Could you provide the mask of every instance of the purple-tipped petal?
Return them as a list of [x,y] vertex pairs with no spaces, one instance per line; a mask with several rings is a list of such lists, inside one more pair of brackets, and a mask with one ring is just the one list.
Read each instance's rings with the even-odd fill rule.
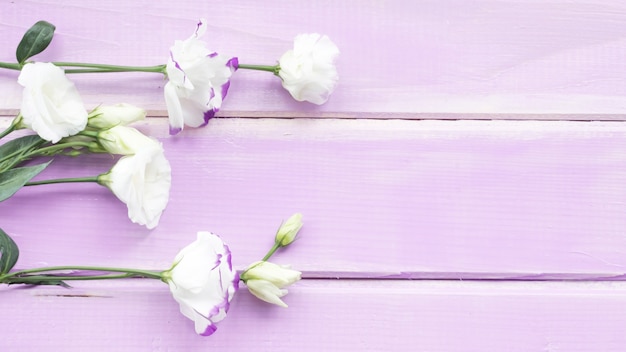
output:
[[171,127],[170,125],[169,130],[169,134],[171,135],[175,135],[181,132],[182,130],[182,128],[176,127]]
[[200,127],[206,126],[208,124],[209,120],[215,116],[216,111],[213,109],[209,110],[204,113],[204,122]]
[[223,99],[227,96],[230,85],[230,81],[229,81],[222,85],[221,90],[222,99]]
[[167,106],[172,128],[170,134],[177,134],[185,126],[201,127],[206,125],[210,119],[215,116],[229,90],[229,80],[232,74],[238,67],[238,59],[234,57],[227,57],[207,49],[206,44],[198,38],[206,31],[206,20],[200,20],[197,25],[196,32],[191,37],[184,41],[176,41],[170,52],[170,58],[167,66],[168,84],[175,85],[175,90],[171,89],[170,98]]
[[237,57],[233,57],[227,61],[226,66],[230,68],[235,71],[238,69],[239,64],[238,59]]
[[215,324],[211,323],[211,324],[207,326],[204,332],[200,333],[201,336],[211,336],[217,330],[217,326]]
[[217,329],[216,324],[225,318],[232,299],[238,288],[238,274],[230,269],[231,254],[228,248],[217,235],[206,232],[199,232],[197,241],[180,250],[174,261],[176,263],[169,273],[168,285],[175,299],[180,305],[182,314],[194,321],[197,334],[208,336],[214,333]]

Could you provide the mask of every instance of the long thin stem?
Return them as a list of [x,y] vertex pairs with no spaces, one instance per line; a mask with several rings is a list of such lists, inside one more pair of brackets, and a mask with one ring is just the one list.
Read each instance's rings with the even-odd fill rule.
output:
[[[114,65],[90,63],[68,62],[52,62],[57,66],[65,68],[72,67],[79,67],[85,69],[72,69],[70,68],[65,70],[66,73],[96,73],[103,72],[101,73],[114,72],[148,72],[166,74],[166,65],[144,66],[136,66]],[[23,66],[17,63],[0,62],[0,68],[16,70],[21,70]]]
[[265,71],[274,73],[277,76],[280,70],[280,66],[278,65],[271,66],[267,65],[254,65],[242,64],[238,64],[237,68],[240,69],[244,69],[261,71]]
[[92,177],[85,177],[69,178],[53,179],[37,181],[28,182],[23,186],[31,186],[51,184],[66,183],[92,182],[98,183],[98,176],[94,176]]
[[50,146],[37,149],[25,155],[26,159],[27,158],[38,155],[52,155],[63,150],[68,148],[79,147],[84,147],[88,148],[93,147],[93,144],[89,142],[79,141],[73,141],[69,142],[56,144]]
[[[161,271],[155,271],[138,269],[107,267],[85,266],[53,266],[51,267],[47,267],[28,269],[11,272],[0,277],[0,282],[2,282],[8,278],[21,276],[31,274],[39,274],[48,272],[69,271],[94,271],[114,273],[125,273],[126,275],[130,275],[156,279],[162,279]],[[102,277],[106,275],[91,275],[89,276],[66,276],[69,277],[75,277],[75,280],[84,279],[88,277]],[[46,277],[52,277],[51,275]]]
[[269,260],[272,255],[281,247],[280,244],[281,243],[275,243],[273,246],[263,258],[262,261],[266,261]]
[[166,65],[146,66],[132,66],[114,65],[100,64],[88,63],[66,62],[53,62],[56,66],[65,67],[78,67],[91,69],[93,70],[74,70],[70,69],[66,70],[66,73],[81,73],[104,72],[142,72],[165,73]]

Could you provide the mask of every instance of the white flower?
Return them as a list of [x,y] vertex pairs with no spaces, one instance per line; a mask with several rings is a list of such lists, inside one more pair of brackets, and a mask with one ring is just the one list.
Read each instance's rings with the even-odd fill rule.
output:
[[280,298],[286,295],[288,292],[284,287],[292,284],[301,279],[301,272],[291,269],[286,265],[279,265],[265,261],[259,261],[252,264],[241,274],[241,278],[246,284],[250,292],[258,298],[266,302],[278,305],[282,307],[288,307]]
[[177,40],[170,49],[170,55],[166,70],[169,81],[164,87],[165,99],[169,116],[170,128],[170,133],[175,134],[181,131],[185,125],[196,127],[206,125],[220,108],[223,100],[227,94],[232,73],[237,69],[237,58],[229,58],[218,54],[208,49],[205,42],[199,39],[204,35],[206,28],[205,20],[200,20],[194,34],[189,38],[183,41]]
[[134,122],[139,121],[144,119],[146,115],[146,111],[144,109],[128,104],[123,103],[110,106],[100,106],[93,110],[89,113],[88,120],[88,126],[94,128],[101,129],[105,129],[120,125],[128,125]]
[[161,215],[168,203],[171,183],[171,166],[165,157],[162,145],[158,143],[152,147],[139,150],[133,155],[124,156],[113,166],[109,172],[98,177],[98,182],[107,187],[123,202],[127,205],[130,220],[151,229],[157,226]]
[[21,111],[23,118],[22,124],[34,131],[43,139],[56,143],[62,138],[73,135],[83,130],[87,123],[87,112],[74,85],[65,75],[62,69],[50,63],[39,63],[27,63],[22,69],[17,82],[24,87]]
[[160,143],[155,139],[145,135],[136,129],[128,126],[120,125],[98,132],[98,142],[108,153],[123,155],[132,155],[143,149],[155,148],[160,148]]
[[168,283],[174,299],[179,303],[181,313],[195,322],[195,329],[198,334],[206,336],[211,335],[217,328],[215,324],[225,318],[231,301],[238,288],[239,278],[231,265],[231,252],[218,236],[208,232],[198,232],[196,241],[181,250],[176,257],[172,269],[163,273],[164,281]]
[[275,242],[279,244],[282,247],[286,246],[292,243],[299,231],[303,225],[302,220],[302,214],[298,213],[292,215],[288,220],[283,223],[277,232],[275,239]]
[[330,95],[334,90],[338,80],[338,76],[334,61],[339,54],[339,49],[327,36],[315,33],[311,34],[301,34],[295,37],[293,49],[286,52],[279,60],[279,76],[282,80],[282,85],[292,96],[296,101],[307,101],[319,105],[325,103]]

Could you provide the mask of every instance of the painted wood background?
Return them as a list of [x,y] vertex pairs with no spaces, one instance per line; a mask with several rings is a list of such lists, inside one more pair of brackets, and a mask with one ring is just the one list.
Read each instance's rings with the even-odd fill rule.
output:
[[[276,351],[624,351],[626,340],[626,163],[626,3],[616,0],[594,1],[493,0],[489,1],[178,1],[0,1],[0,61],[14,61],[14,49],[26,28],[42,18],[58,25],[54,43],[38,60],[103,62],[115,64],[162,64],[174,39],[188,38],[199,15],[210,19],[209,37],[216,50],[239,56],[241,63],[274,63],[298,33],[316,31],[329,35],[340,46],[340,86],[327,104],[319,107],[293,102],[277,80],[264,73],[237,72],[220,117],[201,129],[186,129],[180,136],[168,137],[161,76],[123,74],[72,76],[88,106],[128,102],[147,108],[152,117],[139,128],[163,141],[173,172],[171,200],[158,228],[149,231],[127,221],[125,207],[104,188],[90,185],[54,186],[25,189],[0,205],[0,226],[12,235],[22,250],[18,267],[64,264],[132,266],[153,269],[167,268],[180,248],[193,240],[198,229],[220,233],[234,251],[234,265],[239,269],[263,255],[279,222],[297,210],[305,214],[301,240],[275,258],[303,271],[305,278],[287,296],[288,309],[264,305],[243,290],[237,295],[228,317],[211,338],[197,337],[163,283],[140,281],[79,284],[73,289],[0,287],[0,350],[127,351],[202,351],[210,349]],[[46,177],[97,174],[109,169],[114,159],[101,155],[95,158],[65,158],[46,170]],[[21,95],[16,72],[0,70],[0,128],[6,127],[19,107]]]

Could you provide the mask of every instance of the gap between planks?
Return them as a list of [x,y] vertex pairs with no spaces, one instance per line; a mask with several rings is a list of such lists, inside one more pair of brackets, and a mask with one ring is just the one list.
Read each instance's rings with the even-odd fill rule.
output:
[[[306,111],[220,111],[218,118],[238,118],[261,119],[265,118],[284,119],[302,118],[315,119],[349,119],[388,120],[495,120],[518,121],[579,121],[583,122],[592,121],[626,121],[626,114],[595,114],[573,113],[460,113],[452,112],[448,113],[440,112],[341,112]],[[164,118],[168,116],[165,110],[147,110],[147,117]],[[0,109],[0,117],[12,118],[20,112],[16,109]]]

